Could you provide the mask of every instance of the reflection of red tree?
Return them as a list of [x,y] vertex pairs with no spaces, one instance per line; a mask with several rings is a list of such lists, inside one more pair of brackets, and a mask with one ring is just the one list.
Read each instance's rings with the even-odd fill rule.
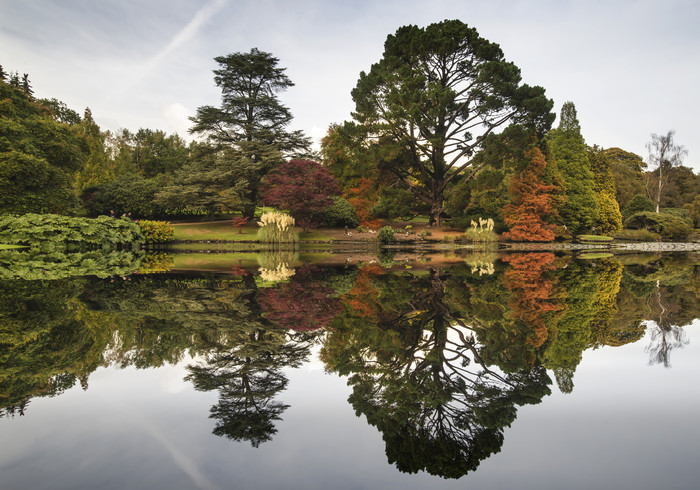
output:
[[333,297],[334,291],[325,283],[315,278],[318,271],[313,267],[306,266],[297,270],[291,281],[273,288],[265,288],[260,291],[258,297],[258,303],[262,310],[263,316],[283,328],[298,331],[309,331],[327,327],[329,323],[336,315],[340,306],[340,300]]
[[508,255],[503,259],[512,266],[504,274],[504,283],[507,288],[514,293],[509,302],[513,317],[521,321],[535,333],[526,341],[534,348],[540,347],[548,338],[548,331],[543,317],[549,312],[560,309],[550,301],[553,291],[552,280],[545,275],[546,271],[553,270],[555,257],[553,253],[525,253]]
[[383,267],[375,265],[364,265],[360,269],[356,278],[354,287],[342,297],[346,305],[351,311],[353,315],[363,317],[377,317],[378,313],[381,309],[381,305],[379,299],[379,291],[372,282],[372,276],[384,273]]

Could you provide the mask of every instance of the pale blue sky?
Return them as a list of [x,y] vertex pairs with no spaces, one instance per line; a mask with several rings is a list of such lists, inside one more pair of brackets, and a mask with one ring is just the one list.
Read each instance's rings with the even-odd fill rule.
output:
[[220,95],[212,79],[213,57],[257,48],[273,53],[296,85],[281,97],[295,115],[294,128],[320,139],[330,123],[349,119],[353,106],[350,94],[360,72],[381,58],[385,37],[406,23],[424,26],[440,20],[457,18],[477,29],[482,36],[501,45],[506,57],[522,69],[524,83],[543,86],[558,110],[566,100],[575,102],[586,142],[604,147],[617,146],[645,157],[650,134],[676,129],[676,140],[690,151],[684,163],[700,171],[700,98],[697,94],[700,81],[700,2],[693,0],[612,0],[608,1],[516,0],[423,0],[324,0],[165,0],[0,0],[0,64],[8,71],[29,72],[37,97],[56,97],[81,113],[88,106],[103,129],[151,127],[187,136],[188,118],[199,105],[218,105]]

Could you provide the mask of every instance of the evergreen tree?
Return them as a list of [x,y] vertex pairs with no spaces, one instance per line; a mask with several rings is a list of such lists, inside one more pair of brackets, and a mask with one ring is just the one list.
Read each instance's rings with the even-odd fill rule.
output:
[[239,178],[246,178],[244,215],[252,219],[258,199],[260,182],[265,175],[288,157],[309,155],[310,141],[299,131],[288,131],[293,115],[279,100],[278,94],[293,86],[292,82],[278,65],[279,60],[270,54],[254,48],[248,53],[235,53],[214,58],[221,68],[214,70],[216,83],[222,90],[221,107],[203,106],[198,108],[195,116],[191,118],[194,125],[189,131],[194,134],[206,136],[216,149],[233,149],[238,165],[245,163],[246,167]]
[[560,212],[563,222],[573,233],[580,233],[589,229],[596,223],[598,216],[594,179],[581,131],[574,104],[567,101],[562,107],[559,127],[550,133],[550,142],[552,151],[556,159],[558,167],[566,186],[566,202]]
[[353,116],[365,133],[363,144],[375,144],[385,165],[416,198],[430,207],[430,224],[440,226],[444,207],[444,195],[448,185],[463,176],[470,178],[477,172],[472,158],[490,134],[510,123],[519,123],[543,132],[548,130],[554,117],[550,112],[552,103],[544,94],[544,89],[521,84],[520,69],[506,60],[499,46],[480,37],[477,31],[458,20],[448,20],[425,27],[403,26],[387,38],[382,59],[373,65],[369,73],[362,72],[352,95],[356,109]]
[[116,178],[113,166],[107,157],[104,141],[104,137],[99,127],[94,120],[90,109],[86,108],[83,118],[79,125],[79,131],[86,142],[88,146],[88,153],[84,168],[79,171],[76,175],[75,185],[78,192],[82,192],[85,188],[113,181]]

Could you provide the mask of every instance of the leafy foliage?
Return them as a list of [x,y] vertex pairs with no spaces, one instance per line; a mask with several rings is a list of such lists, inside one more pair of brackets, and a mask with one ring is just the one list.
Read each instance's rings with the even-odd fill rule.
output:
[[69,214],[75,210],[77,201],[73,186],[74,174],[84,166],[88,148],[75,126],[59,121],[47,114],[44,108],[32,98],[28,91],[0,80],[0,213],[34,213],[51,212]]
[[686,238],[692,230],[690,226],[685,220],[666,213],[658,213],[646,211],[642,211],[632,215],[624,221],[625,228],[638,229],[643,228],[660,234],[665,238],[676,240],[681,240]]
[[377,239],[380,243],[385,244],[392,243],[396,241],[394,235],[396,231],[390,226],[383,226],[377,234]]
[[261,195],[264,202],[281,208],[290,212],[297,222],[305,228],[322,223],[322,213],[334,202],[334,198],[340,194],[340,189],[336,180],[326,167],[315,161],[295,159],[284,163],[268,174],[261,188]]
[[0,215],[0,242],[14,244],[28,245],[33,248],[44,249],[51,247],[51,251],[66,249],[70,250],[103,247],[130,246],[144,242],[144,237],[138,225],[128,219],[115,219],[104,216],[95,219],[77,218],[47,214],[27,214],[20,216]]
[[102,216],[116,216],[129,215],[133,218],[144,219],[151,219],[162,218],[172,213],[166,207],[162,205],[154,198],[169,182],[169,178],[164,176],[148,179],[135,175],[127,175],[111,182],[85,188],[82,193],[81,198],[89,216],[93,217]]
[[622,215],[625,220],[634,214],[641,212],[647,211],[649,212],[654,211],[654,205],[652,201],[644,195],[640,194],[636,194],[636,195],[632,197],[625,208],[623,210]]
[[598,221],[598,211],[593,174],[590,165],[585,143],[581,133],[579,122],[577,118],[575,106],[572,102],[565,102],[562,107],[559,127],[548,134],[550,145],[566,187],[566,202],[560,211],[562,222],[576,234],[589,230]]
[[504,238],[515,241],[552,241],[555,236],[552,230],[554,226],[545,224],[545,220],[551,212],[551,198],[549,193],[555,187],[544,184],[542,178],[544,174],[546,163],[543,155],[539,149],[535,147],[525,153],[525,157],[531,162],[521,173],[511,180],[509,191],[512,201],[503,209],[504,221],[510,226],[510,230],[503,234]]
[[354,228],[358,226],[359,222],[356,211],[350,203],[344,198],[340,197],[336,197],[331,205],[324,209],[319,216],[320,221],[325,225],[331,227],[345,227]]
[[162,221],[141,220],[137,222],[142,232],[147,243],[161,243],[173,240],[174,236],[174,228],[170,222]]
[[513,64],[506,61],[498,45],[481,38],[476,30],[457,20],[448,20],[425,27],[403,26],[387,38],[382,59],[372,67],[369,73],[362,72],[352,95],[357,107],[353,116],[365,136],[361,138],[365,145],[372,145],[382,166],[395,175],[415,197],[430,206],[430,223],[439,225],[444,208],[444,193],[448,184],[460,175],[474,170],[471,159],[486,137],[498,127],[512,120],[533,126],[542,133],[550,127],[554,117],[550,112],[553,103],[545,97],[543,88],[520,85],[520,70]]
[[285,73],[285,69],[278,67],[278,58],[254,48],[248,53],[235,53],[214,58],[221,68],[214,70],[214,80],[223,93],[220,107],[204,106],[198,108],[195,116],[191,118],[194,124],[190,133],[206,136],[215,149],[232,149],[236,154],[236,162],[245,164],[245,172],[239,174],[239,179],[243,181],[244,215],[252,219],[257,202],[260,183],[264,176],[287,157],[296,156],[298,152],[309,153],[310,141],[299,131],[288,131],[292,118],[291,112],[280,101],[277,95],[294,85]]
[[608,158],[607,153],[597,146],[588,147],[588,154],[589,160],[594,177],[594,183],[597,196],[597,203],[598,219],[596,229],[603,233],[613,233],[622,229],[622,218],[616,197],[615,184],[610,161]]

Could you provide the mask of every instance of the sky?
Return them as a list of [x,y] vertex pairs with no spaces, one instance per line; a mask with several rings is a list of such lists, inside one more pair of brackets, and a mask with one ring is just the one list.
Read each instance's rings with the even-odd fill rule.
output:
[[7,72],[28,73],[37,98],[57,98],[81,114],[88,106],[102,130],[152,128],[188,138],[189,119],[200,105],[219,105],[221,95],[213,80],[214,57],[256,48],[273,54],[295,85],[279,97],[295,116],[291,129],[300,129],[318,142],[331,124],[349,120],[354,106],[350,94],[362,72],[381,59],[385,38],[406,24],[424,26],[447,19],[458,19],[475,28],[482,37],[500,45],[506,58],[521,69],[523,83],[542,86],[555,104],[557,115],[564,101],[574,102],[586,143],[607,148],[615,146],[647,158],[650,135],[675,130],[674,141],[689,150],[683,163],[700,173],[700,22],[700,0],[294,0],[0,0],[0,63]]

